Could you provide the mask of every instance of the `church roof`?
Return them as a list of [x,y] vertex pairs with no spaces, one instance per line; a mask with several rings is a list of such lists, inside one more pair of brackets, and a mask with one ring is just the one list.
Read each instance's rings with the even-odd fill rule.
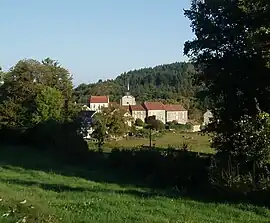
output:
[[107,96],[91,96],[90,99],[90,103],[109,103],[109,97]]
[[186,111],[186,110],[182,105],[168,104],[166,105],[164,105],[165,110],[168,111]]
[[165,110],[164,105],[162,102],[144,102],[143,104],[146,109],[149,110]]
[[130,105],[131,112],[132,111],[145,111],[145,108],[141,105]]

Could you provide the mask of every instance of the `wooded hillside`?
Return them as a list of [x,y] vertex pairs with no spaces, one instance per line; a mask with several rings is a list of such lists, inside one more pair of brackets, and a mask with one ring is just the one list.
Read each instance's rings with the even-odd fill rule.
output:
[[122,74],[113,80],[99,81],[93,84],[80,84],[75,90],[75,94],[79,103],[88,103],[88,99],[90,95],[110,95],[110,100],[118,102],[127,90],[127,84],[129,81],[131,94],[136,97],[137,102],[150,101],[161,101],[173,103],[182,103],[187,109],[191,110],[194,108],[199,108],[203,110],[204,104],[203,99],[198,99],[199,88],[193,81],[196,73],[192,64],[183,62],[176,62],[178,63],[167,64],[154,67],[130,71]]

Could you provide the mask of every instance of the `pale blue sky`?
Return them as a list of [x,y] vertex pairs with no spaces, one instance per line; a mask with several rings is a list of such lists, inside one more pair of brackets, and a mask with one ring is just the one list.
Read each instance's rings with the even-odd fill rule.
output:
[[44,1],[38,0],[0,0],[0,31],[1,35],[0,48],[0,65],[6,70],[16,63],[19,59],[30,58],[39,60],[49,57],[57,60],[73,74],[75,84],[83,82],[92,82],[101,79],[113,78],[128,70],[185,60],[183,53],[183,45],[186,40],[191,39],[193,35],[189,26],[190,22],[183,14],[183,9],[189,7],[191,0],[48,0]]

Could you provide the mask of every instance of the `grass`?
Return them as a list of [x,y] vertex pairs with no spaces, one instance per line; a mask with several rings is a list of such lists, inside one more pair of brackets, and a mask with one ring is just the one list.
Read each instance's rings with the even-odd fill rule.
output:
[[[201,134],[197,133],[181,133],[178,132],[174,133],[164,133],[166,134],[152,141],[152,142],[156,147],[161,148],[167,148],[170,146],[176,148],[181,148],[183,144],[184,143],[188,144],[190,149],[193,151],[197,152],[206,153],[212,153],[214,152],[210,145],[208,136],[202,136]],[[143,145],[148,146],[149,144],[149,139],[144,138],[140,138],[136,139],[132,138],[133,139],[124,139],[120,141],[107,142],[105,145],[106,149],[111,148],[119,147],[130,148],[139,146]],[[95,146],[92,144],[90,144],[90,148],[91,147]]]
[[244,204],[237,204],[206,202],[190,199],[171,193],[171,190],[163,191],[154,191],[149,188],[139,187],[130,181],[130,184],[123,183],[124,176],[120,173],[98,169],[82,169],[61,164],[56,158],[51,158],[48,154],[29,150],[23,148],[3,147],[0,150],[0,222],[62,222],[66,223],[95,222],[141,222],[146,223],[161,222],[189,222],[187,223],[197,222],[269,222],[270,216],[270,212],[267,208]]

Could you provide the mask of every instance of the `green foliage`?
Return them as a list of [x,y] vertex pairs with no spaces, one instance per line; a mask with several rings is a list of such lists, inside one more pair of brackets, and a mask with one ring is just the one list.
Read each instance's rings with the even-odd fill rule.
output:
[[[239,170],[235,176],[230,172],[229,178],[237,176],[238,184],[245,185],[245,179],[252,171],[250,165],[267,171],[270,151],[269,145],[270,139],[268,119],[264,112],[270,113],[269,97],[270,79],[270,68],[269,64],[270,60],[270,50],[269,39],[270,35],[269,10],[269,1],[259,0],[245,1],[247,0],[235,1],[199,1],[193,0],[190,9],[185,11],[185,15],[191,20],[191,26],[196,36],[194,40],[186,42],[184,53],[190,57],[195,65],[200,71],[197,79],[202,82],[206,92],[208,95],[209,107],[214,116],[212,122],[205,131],[212,135],[212,146],[217,149],[218,153],[216,157],[218,174],[222,174],[223,165],[230,157],[233,167]],[[257,188],[258,178],[258,174],[256,174],[257,181],[253,181],[252,189]],[[232,186],[232,184],[227,184],[221,179],[220,184]],[[247,180],[246,185],[250,185]]]
[[87,147],[78,131],[80,127],[75,121],[75,117],[77,110],[72,97],[73,91],[71,76],[67,70],[59,65],[59,63],[48,58],[41,62],[33,60],[21,60],[5,74],[5,80],[4,84],[0,86],[0,127],[2,136],[8,136],[11,132],[14,137],[3,137],[1,141],[12,143],[21,143],[35,145],[37,148],[54,149],[79,152],[87,151]]
[[[23,128],[28,128],[32,126],[32,118],[33,114],[42,112],[37,110],[36,100],[39,100],[39,106],[41,106],[40,102],[46,93],[42,92],[42,88],[49,87],[54,88],[60,92],[65,101],[65,106],[62,104],[62,112],[66,119],[71,118],[74,114],[74,105],[72,97],[72,82],[71,77],[68,71],[60,66],[57,62],[47,59],[41,63],[34,60],[22,60],[20,61],[6,73],[4,84],[0,88],[0,98],[1,96],[0,107],[1,116],[0,122],[2,126],[7,125],[11,127]],[[37,96],[41,93],[43,96]],[[49,97],[46,102],[48,104]],[[41,110],[41,107],[37,108]]]
[[107,133],[106,121],[105,117],[101,114],[97,114],[96,116],[95,114],[95,123],[94,121],[92,128],[93,126],[94,130],[91,136],[97,140],[97,145],[99,148],[100,149],[102,148],[105,142],[105,138],[106,138],[108,134]]
[[117,105],[111,105],[111,106],[103,108],[101,112],[95,115],[94,119],[95,119],[93,126],[94,130],[92,134],[92,137],[98,140],[98,145],[100,149],[102,147],[104,143],[106,138],[115,137],[121,137],[128,132],[128,128],[127,121],[129,121],[129,117],[125,116],[126,111],[119,106]]
[[138,102],[151,101],[159,101],[176,104],[177,103],[181,103],[185,108],[189,109],[193,107],[202,107],[204,102],[203,101],[205,96],[198,99],[197,94],[201,91],[201,87],[195,84],[193,80],[196,73],[192,64],[188,63],[171,63],[173,64],[162,65],[151,68],[146,68],[127,72],[122,74],[115,79],[114,80],[100,81],[94,84],[80,84],[75,90],[75,95],[79,103],[87,103],[90,95],[110,95],[110,99],[113,101],[119,101],[122,96],[124,95],[127,90],[127,81],[129,81],[131,89],[130,90],[132,95],[135,96]]
[[144,122],[140,119],[138,117],[135,121],[135,125],[140,127],[144,126]]
[[154,118],[156,117],[150,116],[148,118],[147,116],[146,123],[147,124],[146,127],[147,128],[158,130],[164,130],[165,128],[165,124],[161,121]]
[[33,119],[34,123],[38,123],[47,121],[51,119],[54,120],[61,120],[62,116],[62,109],[64,105],[64,99],[60,91],[54,88],[49,87],[45,87],[36,97],[35,101],[36,111],[33,115]]

